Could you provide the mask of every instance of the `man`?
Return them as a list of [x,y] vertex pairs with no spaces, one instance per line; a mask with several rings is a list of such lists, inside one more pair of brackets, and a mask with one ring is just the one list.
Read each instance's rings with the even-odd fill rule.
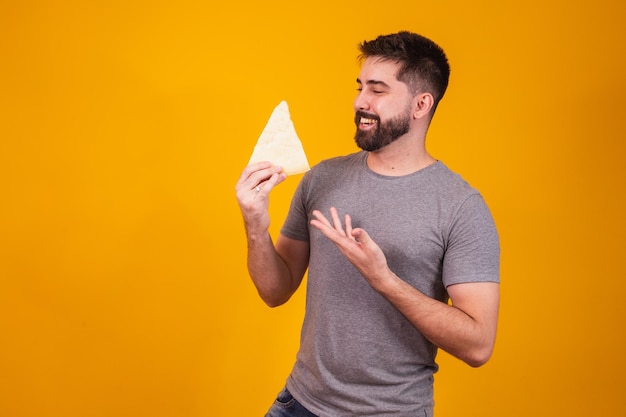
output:
[[438,370],[434,358],[439,347],[475,367],[484,364],[491,355],[495,340],[499,301],[499,240],[491,215],[480,194],[426,151],[425,140],[429,124],[448,84],[449,66],[444,51],[428,39],[410,32],[399,32],[360,44],[362,65],[357,82],[359,92],[354,103],[356,131],[355,140],[362,151],[322,162],[305,174],[292,200],[290,211],[275,245],[269,234],[268,194],[286,178],[279,168],[263,162],[245,168],[235,188],[248,235],[248,271],[262,299],[271,307],[285,303],[297,289],[308,267],[306,308],[301,337],[301,345],[294,368],[267,416],[395,416],[433,416],[433,374]]

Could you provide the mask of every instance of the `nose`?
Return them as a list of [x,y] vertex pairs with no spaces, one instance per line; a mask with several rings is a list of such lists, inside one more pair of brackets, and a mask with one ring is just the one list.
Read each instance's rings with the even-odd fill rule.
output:
[[359,92],[354,101],[354,107],[355,111],[359,111],[360,110],[364,111],[369,109],[369,103],[366,96],[363,91],[359,91]]

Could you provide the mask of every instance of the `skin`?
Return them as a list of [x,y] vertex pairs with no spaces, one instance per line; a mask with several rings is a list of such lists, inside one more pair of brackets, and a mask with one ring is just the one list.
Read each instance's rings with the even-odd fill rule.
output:
[[[311,225],[319,230],[340,249],[343,254],[361,273],[364,279],[400,311],[432,343],[474,367],[483,365],[491,356],[495,341],[499,304],[499,285],[495,283],[468,283],[452,285],[447,288],[451,305],[430,298],[408,284],[390,270],[382,250],[362,228],[352,228],[350,214],[340,215],[335,208],[330,208],[331,218],[327,218],[318,210],[314,210]],[[248,270],[261,298],[272,308],[287,302],[301,283],[309,262],[309,244],[279,235],[275,245],[268,232],[270,221],[268,209],[268,198],[273,188],[286,179],[279,166],[272,166],[268,161],[245,167],[236,187],[236,194],[243,216],[248,242]],[[410,128],[408,132],[380,149],[369,153],[367,162],[370,169],[382,175],[397,176],[411,174],[437,161],[425,149],[426,134],[432,116],[433,96],[427,92],[411,93],[407,85],[395,79],[399,64],[370,57],[365,60],[358,78],[359,92],[354,102],[354,110],[378,116],[382,123],[410,110]],[[357,128],[365,132],[377,129],[375,124],[358,123]]]

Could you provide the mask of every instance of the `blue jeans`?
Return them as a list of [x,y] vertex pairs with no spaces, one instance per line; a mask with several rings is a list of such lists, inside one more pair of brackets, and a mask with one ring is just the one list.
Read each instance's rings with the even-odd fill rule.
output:
[[285,387],[278,395],[272,406],[264,417],[318,417],[309,411],[296,400]]

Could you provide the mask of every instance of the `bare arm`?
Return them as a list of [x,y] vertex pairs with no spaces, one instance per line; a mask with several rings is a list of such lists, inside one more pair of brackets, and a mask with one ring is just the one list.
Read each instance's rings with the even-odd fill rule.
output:
[[448,291],[453,305],[446,304],[425,295],[389,271],[386,278],[380,279],[372,277],[376,289],[384,296],[427,338],[434,344],[470,365],[475,367],[483,365],[490,358],[495,341],[498,314],[499,294],[499,284],[491,282],[467,283],[449,286]]
[[372,287],[386,298],[431,342],[472,366],[479,366],[485,363],[491,355],[495,341],[499,301],[499,285],[495,283],[474,283],[451,285],[448,289],[452,306],[430,298],[395,275],[388,267],[384,253],[363,229],[352,229],[350,216],[345,216],[345,231],[336,210],[331,207],[332,224],[318,210],[312,213],[317,218],[310,223],[335,243],[350,262],[357,268]]
[[263,162],[247,167],[243,172],[236,186],[236,195],[243,216],[248,245],[247,265],[249,273],[263,301],[271,308],[285,303],[298,288],[308,265],[309,253],[309,242],[296,241],[280,235],[275,246],[269,233],[270,220],[268,209],[268,200],[270,191],[285,179],[285,174],[281,172],[280,167],[273,166],[269,163]]

